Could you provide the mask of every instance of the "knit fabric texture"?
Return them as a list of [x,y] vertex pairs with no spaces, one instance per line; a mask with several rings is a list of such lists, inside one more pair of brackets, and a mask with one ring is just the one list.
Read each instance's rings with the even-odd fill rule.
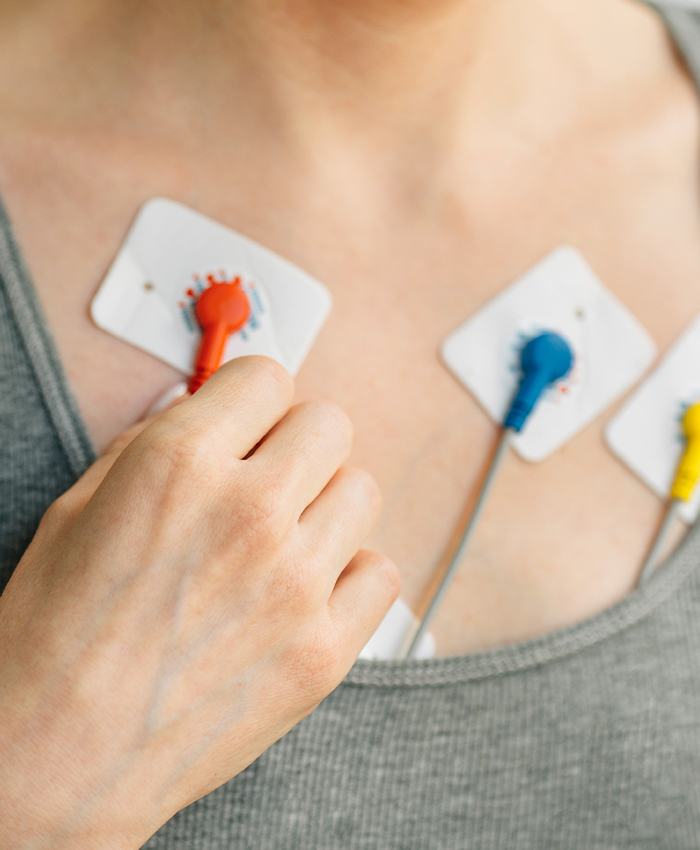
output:
[[[700,527],[698,523],[649,584],[593,618],[535,640],[479,654],[419,661],[358,661],[342,684],[307,718],[232,781],[174,816],[145,846],[154,850],[395,850],[596,850],[700,848]],[[7,582],[47,506],[81,474],[95,454],[4,209],[0,206],[0,532],[0,588]],[[655,3],[700,86],[700,13]]]

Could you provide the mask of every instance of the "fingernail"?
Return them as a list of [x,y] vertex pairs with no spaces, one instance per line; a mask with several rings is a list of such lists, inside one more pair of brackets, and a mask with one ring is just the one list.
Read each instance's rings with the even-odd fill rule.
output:
[[179,382],[171,387],[152,404],[147,411],[146,415],[149,416],[162,411],[187,392],[187,384],[184,382]]

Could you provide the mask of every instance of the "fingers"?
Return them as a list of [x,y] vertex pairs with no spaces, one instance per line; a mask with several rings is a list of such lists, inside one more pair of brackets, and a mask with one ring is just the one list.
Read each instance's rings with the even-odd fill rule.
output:
[[314,501],[349,455],[353,437],[352,426],[346,414],[337,405],[324,401],[311,401],[296,405],[279,421],[250,458],[246,461],[251,475],[265,480],[272,476],[297,517]]
[[175,445],[182,448],[183,454],[205,454],[216,461],[220,458],[224,469],[227,460],[244,457],[289,409],[293,391],[293,381],[284,368],[268,357],[242,357],[224,364],[194,396],[186,394],[172,401],[164,411],[155,405],[156,412],[136,423],[120,435],[69,491],[83,505],[93,494],[119,459],[127,481],[134,478],[135,470],[140,468],[145,439],[155,444],[160,439],[170,446]]
[[356,554],[366,539],[379,514],[381,503],[380,491],[373,477],[361,469],[343,467],[337,472],[317,499],[305,510],[300,519],[299,528],[302,544],[306,551],[311,552],[315,563],[321,565],[328,577],[326,599],[331,593],[341,572]]
[[206,384],[184,403],[164,413],[147,433],[155,437],[159,435],[194,446],[204,444],[211,457],[224,459],[234,457],[243,458],[288,411],[293,393],[293,380],[284,368],[270,357],[248,356],[233,359],[219,368]]
[[396,565],[384,555],[370,550],[360,550],[339,577],[328,604],[332,618],[338,630],[338,640],[355,656],[361,651],[399,594],[400,578]]
[[[143,431],[160,417],[166,411],[173,408],[187,399],[189,395],[184,385],[178,385],[160,398],[151,409],[151,413],[122,432],[109,444],[103,453],[85,472],[71,488],[76,496],[87,499],[92,495],[109,471],[116,460],[124,449]],[[173,396],[171,392],[179,387],[183,387],[181,391]]]

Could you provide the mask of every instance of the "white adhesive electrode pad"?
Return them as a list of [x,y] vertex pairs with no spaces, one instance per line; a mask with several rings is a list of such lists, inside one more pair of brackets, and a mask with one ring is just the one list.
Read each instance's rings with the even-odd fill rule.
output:
[[[402,599],[398,598],[393,604],[381,622],[374,634],[367,643],[359,655],[361,659],[389,660],[398,658],[410,633],[418,626],[418,621],[414,614]],[[413,657],[418,658],[429,658],[435,656],[435,641],[431,633],[425,632]]]
[[[700,400],[700,317],[698,317],[670,349],[658,367],[634,394],[606,429],[607,442],[614,453],[655,492],[663,499],[668,499],[678,462],[685,444],[681,423],[684,411],[687,406]],[[680,515],[689,523],[694,521],[700,511],[700,489],[691,501],[681,506]]]
[[330,295],[325,287],[291,263],[251,240],[181,204],[164,198],[153,198],[141,208],[118,254],[91,304],[91,316],[99,327],[163,360],[187,375],[191,372],[201,334],[194,313],[194,304],[209,274],[224,280],[240,275],[251,306],[251,317],[243,329],[229,338],[223,361],[245,354],[263,354],[277,359],[293,374],[297,372],[328,314],[331,304]]
[[496,296],[448,337],[441,350],[447,365],[497,423],[501,424],[516,391],[519,377],[519,354],[524,343],[538,332],[549,330],[564,335],[574,351],[575,365],[568,377],[548,390],[521,433],[512,439],[514,448],[527,461],[541,461],[570,439],[636,382],[651,363],[655,355],[655,346],[649,335],[621,302],[603,286],[580,254],[573,248],[563,247],[554,251],[507,289]]

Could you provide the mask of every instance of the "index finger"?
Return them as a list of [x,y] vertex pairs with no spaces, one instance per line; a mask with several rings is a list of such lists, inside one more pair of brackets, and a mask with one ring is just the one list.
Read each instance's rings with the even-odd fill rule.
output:
[[247,356],[234,359],[225,364],[193,395],[159,417],[142,435],[178,437],[196,442],[205,442],[213,457],[244,458],[284,415],[291,405],[294,389],[293,380],[284,367],[270,358],[259,356]]

